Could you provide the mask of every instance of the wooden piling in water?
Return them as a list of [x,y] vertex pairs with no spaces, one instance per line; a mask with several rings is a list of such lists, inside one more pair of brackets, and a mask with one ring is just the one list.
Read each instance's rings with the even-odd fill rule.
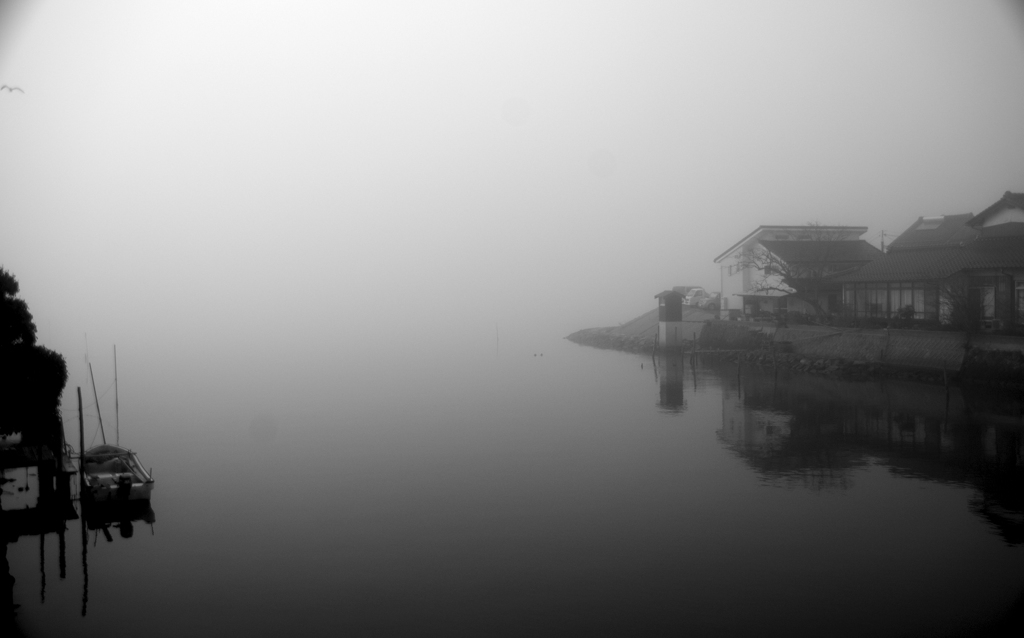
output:
[[84,473],[83,457],[84,451],[84,422],[82,405],[81,390],[80,385],[77,390],[79,425],[80,444],[79,449],[79,464],[80,486],[83,473]]

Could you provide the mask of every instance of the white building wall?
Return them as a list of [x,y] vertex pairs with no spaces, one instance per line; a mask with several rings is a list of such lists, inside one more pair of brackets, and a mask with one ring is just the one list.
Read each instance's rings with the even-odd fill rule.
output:
[[[743,306],[742,294],[749,293],[754,285],[764,279],[764,272],[756,269],[740,269],[736,266],[744,252],[754,250],[759,246],[761,241],[772,240],[814,240],[813,232],[805,226],[796,226],[771,229],[764,229],[739,246],[719,263],[721,276],[722,299],[720,317],[724,319],[728,318],[731,310],[733,315],[737,311],[742,312]],[[834,236],[838,240],[855,240],[861,237],[866,229],[852,228]],[[778,277],[774,277],[775,282],[782,280]]]
[[746,292],[750,276],[749,272],[740,270],[735,266],[738,257],[726,259],[721,265],[721,280],[722,292],[721,317],[727,318],[730,310],[742,310],[742,293]]
[[998,212],[993,215],[983,223],[983,227],[989,227],[1005,223],[1020,222],[1024,222],[1024,210],[1017,208],[1005,209]]
[[661,347],[679,347],[682,343],[685,337],[683,322],[671,321],[659,321],[659,343]]
[[38,503],[39,491],[38,466],[22,467],[10,468],[3,470],[2,496],[0,496],[0,506],[6,511],[30,508],[35,508]]

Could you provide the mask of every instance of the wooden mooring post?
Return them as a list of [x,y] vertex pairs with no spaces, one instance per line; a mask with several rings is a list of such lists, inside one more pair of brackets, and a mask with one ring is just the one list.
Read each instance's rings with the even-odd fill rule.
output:
[[84,421],[82,405],[81,389],[79,385],[77,389],[79,428],[79,437],[80,441],[79,452],[79,466],[80,490],[83,482],[82,479],[84,471],[83,459],[84,449]]

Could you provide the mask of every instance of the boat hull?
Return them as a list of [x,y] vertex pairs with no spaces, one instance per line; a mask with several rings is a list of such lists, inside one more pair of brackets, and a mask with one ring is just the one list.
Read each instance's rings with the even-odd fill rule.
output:
[[151,475],[140,462],[137,455],[128,449],[104,444],[86,452],[83,459],[82,496],[95,502],[110,502],[143,501],[149,500],[154,486],[154,482]]
[[95,502],[122,501],[136,501],[149,500],[154,486],[154,482],[140,483],[132,483],[126,487],[118,484],[116,478],[110,479],[102,475],[86,475],[83,495]]

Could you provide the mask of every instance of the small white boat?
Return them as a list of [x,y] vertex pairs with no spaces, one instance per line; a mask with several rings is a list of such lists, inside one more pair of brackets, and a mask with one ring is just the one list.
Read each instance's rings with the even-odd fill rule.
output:
[[83,495],[95,502],[149,500],[154,485],[154,481],[149,471],[144,468],[135,452],[118,446],[105,444],[90,448],[83,456]]

